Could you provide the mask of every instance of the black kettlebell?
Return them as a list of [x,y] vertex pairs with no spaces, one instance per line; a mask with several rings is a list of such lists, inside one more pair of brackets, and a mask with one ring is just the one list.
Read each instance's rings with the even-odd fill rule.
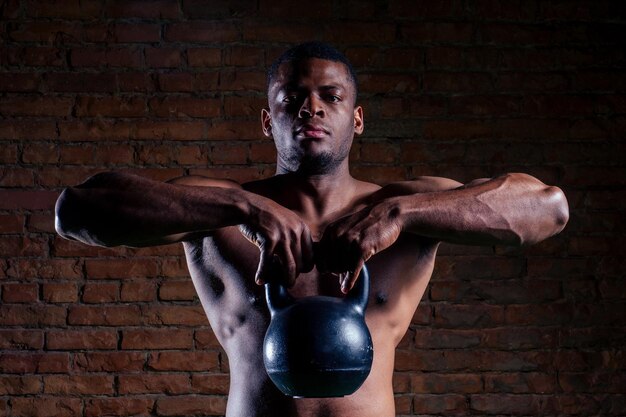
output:
[[271,321],[264,340],[263,354],[266,371],[273,382],[284,394],[294,397],[340,397],[354,393],[363,383],[369,374],[373,359],[373,346],[371,336],[364,319],[369,293],[369,275],[367,269],[364,265],[354,289],[344,299],[324,296],[314,296],[294,299],[280,283],[268,283],[265,287],[267,304],[271,315]]

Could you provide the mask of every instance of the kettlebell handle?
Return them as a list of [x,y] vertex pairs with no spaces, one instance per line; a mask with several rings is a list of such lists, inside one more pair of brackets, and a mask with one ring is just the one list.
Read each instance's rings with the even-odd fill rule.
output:
[[[369,299],[370,279],[369,272],[365,264],[364,264],[360,272],[359,277],[355,285],[345,298],[343,302],[351,303],[360,313],[364,313]],[[281,283],[271,281],[265,284],[265,293],[268,308],[272,317],[277,312],[294,303],[294,299]]]

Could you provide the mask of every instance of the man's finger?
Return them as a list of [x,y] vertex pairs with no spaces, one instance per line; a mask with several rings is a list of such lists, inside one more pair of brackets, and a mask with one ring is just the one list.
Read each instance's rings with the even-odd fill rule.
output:
[[341,286],[341,290],[345,295],[352,289],[358,278],[363,267],[365,261],[361,258],[358,262],[356,267],[354,271],[348,273]]

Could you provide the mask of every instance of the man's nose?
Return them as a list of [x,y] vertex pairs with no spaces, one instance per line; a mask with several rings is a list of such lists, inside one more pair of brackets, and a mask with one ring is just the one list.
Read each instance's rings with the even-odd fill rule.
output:
[[298,114],[300,118],[310,118],[314,116],[323,116],[324,111],[322,106],[320,100],[313,95],[308,95],[304,100],[301,106]]

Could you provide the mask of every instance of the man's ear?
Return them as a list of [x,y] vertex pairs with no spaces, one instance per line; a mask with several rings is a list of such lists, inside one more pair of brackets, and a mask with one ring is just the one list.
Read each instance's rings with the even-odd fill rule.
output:
[[359,135],[363,133],[364,129],[364,125],[363,110],[361,106],[356,106],[354,110],[354,128],[355,134]]
[[271,117],[270,113],[268,109],[263,108],[261,111],[261,115],[262,127],[263,132],[266,137],[272,137],[271,126]]

